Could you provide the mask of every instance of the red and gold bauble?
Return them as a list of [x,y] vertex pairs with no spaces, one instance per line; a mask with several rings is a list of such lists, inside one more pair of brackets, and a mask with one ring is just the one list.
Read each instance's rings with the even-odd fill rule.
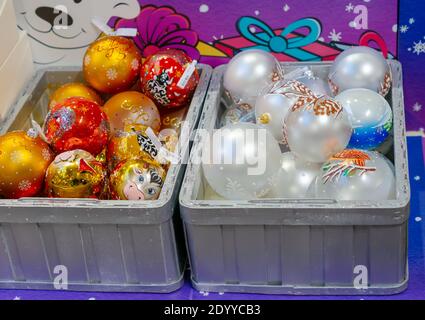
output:
[[160,166],[150,163],[137,160],[129,160],[119,164],[112,173],[110,177],[110,190],[112,199],[119,200],[131,200],[135,201],[142,200],[155,200],[159,198],[167,172]]
[[105,105],[103,109],[107,115],[110,123],[112,133],[118,130],[123,130],[126,125],[143,125],[151,128],[156,132],[160,131],[161,125],[160,114],[154,102],[144,94],[134,91],[126,91],[113,96]]
[[106,114],[103,112],[98,104],[82,98],[71,98],[66,100],[61,104],[56,104],[50,111],[46,118],[44,126],[44,133],[48,142],[49,142],[56,153],[60,153],[77,149],[82,149],[87,151],[94,155],[98,155],[107,145],[109,134],[109,125]]
[[69,83],[64,85],[59,88],[51,95],[49,105],[50,110],[54,105],[58,104],[63,103],[66,99],[74,97],[80,97],[95,102],[100,105],[104,105],[103,104],[102,98],[97,94],[95,90],[81,83]]
[[157,106],[168,108],[177,108],[188,104],[194,92],[199,81],[199,75],[196,69],[191,74],[185,81],[181,81],[187,69],[189,70],[192,66],[192,59],[182,51],[173,49],[168,49],[159,52],[147,58],[142,67],[141,76],[141,86],[143,92],[156,102]]
[[37,196],[42,189],[44,181],[45,173],[49,165],[53,161],[54,156],[48,145],[41,139],[32,133],[28,134],[22,131],[14,131],[0,137],[0,197],[10,199],[18,199],[24,197],[30,197]]
[[104,190],[105,181],[107,174],[103,165],[99,162],[89,153],[83,150],[73,150],[61,154],[56,157],[47,170],[46,177],[46,192],[48,197],[55,198],[99,198]]
[[101,92],[113,94],[127,90],[133,86],[137,80],[141,67],[141,62],[142,56],[132,40],[123,37],[111,36],[107,36],[101,38],[92,44],[88,49],[85,55],[83,63],[84,75],[86,80],[92,87]]

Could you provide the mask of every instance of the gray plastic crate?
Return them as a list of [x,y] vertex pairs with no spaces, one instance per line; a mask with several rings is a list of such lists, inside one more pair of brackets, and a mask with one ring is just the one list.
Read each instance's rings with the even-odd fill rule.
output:
[[[66,266],[68,271],[68,290],[101,291],[149,292],[171,292],[181,287],[185,265],[184,250],[179,250],[178,245],[184,240],[176,241],[179,227],[172,222],[178,218],[177,198],[184,172],[185,166],[179,165],[172,165],[169,171],[159,200],[146,202],[128,201],[103,201],[87,199],[57,199],[37,198],[13,200],[0,200],[0,288],[54,289],[53,282],[56,276],[55,267],[61,265]],[[41,123],[47,112],[48,92],[56,85],[83,79],[79,68],[68,67],[40,70],[32,80],[17,104],[13,107],[1,128],[2,132],[30,128],[32,118]],[[212,71],[209,66],[198,65],[201,76],[200,83],[195,93],[187,115],[188,135],[193,133],[200,114]],[[187,154],[189,150],[189,137],[182,137],[182,141],[188,141],[182,146],[183,154]]]
[[[210,200],[202,200],[211,190],[205,181],[200,165],[189,162],[180,196],[181,213],[185,227],[187,246],[190,258],[193,286],[199,290],[217,292],[243,292],[273,294],[368,294],[394,294],[402,291],[407,287],[408,279],[407,256],[407,231],[409,212],[410,190],[408,176],[401,66],[397,61],[389,61],[395,81],[389,99],[394,111],[394,146],[388,156],[393,160],[396,169],[397,199],[379,202],[373,201],[344,201],[305,199],[301,200],[279,199],[246,201]],[[225,108],[221,102],[223,94],[222,77],[226,66],[215,69],[201,119],[200,128],[211,130],[217,127],[218,121]],[[364,266],[368,274],[368,289],[359,289],[354,284],[356,266]],[[310,64],[321,76],[326,76],[330,67],[329,63]],[[192,149],[192,157],[202,155],[199,135]],[[301,63],[283,64],[287,71],[307,64]]]

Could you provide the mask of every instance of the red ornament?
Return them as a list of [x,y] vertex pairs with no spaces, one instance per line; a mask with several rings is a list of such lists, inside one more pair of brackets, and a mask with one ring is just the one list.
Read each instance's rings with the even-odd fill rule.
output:
[[44,133],[48,141],[56,153],[60,153],[77,149],[85,150],[95,156],[101,153],[107,144],[109,136],[109,124],[106,114],[101,110],[100,106],[96,103],[83,98],[70,98],[61,103],[54,106],[50,111],[46,118],[44,126]]
[[168,108],[177,108],[188,104],[194,92],[199,81],[199,75],[190,57],[182,51],[173,49],[168,49],[159,52],[147,58],[142,67],[141,84],[143,92],[149,97],[156,102],[157,106]]

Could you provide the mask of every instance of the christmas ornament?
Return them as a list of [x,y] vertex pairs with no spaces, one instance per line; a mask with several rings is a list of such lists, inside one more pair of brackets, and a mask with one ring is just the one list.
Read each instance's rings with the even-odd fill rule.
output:
[[244,109],[240,108],[237,106],[232,108],[226,109],[226,110],[223,114],[220,121],[220,128],[223,127],[233,124],[242,123],[246,122],[249,123],[256,123],[255,112],[253,111],[247,111]]
[[142,91],[153,100],[155,101],[158,106],[168,108],[176,108],[181,107],[189,103],[196,88],[199,81],[199,75],[195,65],[196,61],[194,61],[182,51],[173,49],[168,49],[159,52],[147,58],[142,67],[141,82]]
[[205,177],[208,182],[215,192],[227,199],[234,200],[250,200],[264,197],[276,184],[276,179],[280,169],[281,157],[281,153],[279,145],[269,131],[251,123],[238,123],[240,124],[230,125],[220,129],[203,142],[204,144],[202,159],[203,161],[202,165]]
[[311,192],[318,198],[324,199],[345,200],[376,200],[374,201],[386,200],[395,198],[395,174],[393,164],[381,154],[377,152],[352,149],[348,149],[335,155],[327,162],[323,166],[320,175],[312,185]]
[[140,73],[141,63],[141,56],[133,41],[123,37],[111,36],[101,38],[92,44],[88,49],[85,55],[83,63],[83,67],[85,79],[92,87],[101,92],[112,94],[127,90],[133,86],[137,80]]
[[31,130],[27,133],[20,131],[10,132],[0,137],[0,198],[13,199],[18,199],[24,197],[30,197],[37,196],[43,187],[45,173],[48,166],[53,160],[54,156],[49,147],[43,140],[39,138],[35,132]]
[[161,129],[170,129],[174,130],[178,133],[180,134],[182,127],[184,121],[185,121],[187,113],[189,108],[187,107],[183,107],[185,108],[173,109],[164,109],[160,110],[161,122]]
[[256,123],[269,130],[280,144],[284,144],[284,120],[289,111],[297,100],[297,97],[285,94],[289,89],[285,80],[281,80],[269,87],[257,98],[255,106]]
[[100,105],[104,105],[102,99],[94,90],[87,86],[83,84],[79,83],[69,83],[64,85],[59,88],[50,96],[49,109],[51,109],[54,105],[62,103],[69,98],[76,97],[84,98],[88,100],[92,101]]
[[352,133],[352,126],[348,114],[336,100],[326,96],[320,97],[315,96],[306,86],[297,81],[291,81],[286,84],[291,89],[283,94],[292,97],[298,97],[298,99],[289,112],[285,120],[286,141],[291,151],[295,153],[298,157],[308,162],[323,163],[331,156],[336,153],[343,151],[347,146],[350,140]]
[[56,104],[49,112],[45,120],[43,132],[46,138],[56,153],[61,153],[67,151],[78,149],[82,149],[87,151],[94,155],[100,154],[107,144],[109,135],[109,125],[107,117],[98,104],[82,98],[70,98],[60,104]]
[[161,166],[157,166],[152,164],[137,160],[131,160],[120,163],[112,173],[110,177],[110,190],[112,198],[116,200],[156,200],[159,198],[166,176],[166,171]]
[[164,129],[159,133],[158,138],[165,148],[169,151],[173,153],[176,152],[179,142],[179,135],[177,131],[173,129]]
[[306,70],[302,76],[297,78],[296,80],[297,80],[305,85],[317,96],[324,95],[328,96],[332,96],[331,87],[330,89],[329,83],[315,75],[312,70]]
[[89,153],[83,150],[72,150],[58,155],[49,167],[46,174],[46,191],[49,198],[99,198],[104,188],[106,173],[103,165],[99,162]]
[[319,174],[321,169],[322,165],[318,163],[314,163],[306,162],[298,158],[291,152],[287,152],[282,155],[282,169],[280,172],[277,186],[273,189],[271,197],[274,198],[282,198],[295,199],[306,198],[310,186]]
[[229,95],[236,105],[245,105],[252,109],[258,96],[264,88],[283,78],[283,73],[279,63],[274,56],[267,52],[260,50],[246,50],[236,55],[229,63],[224,75],[224,87]]
[[115,132],[118,130],[123,130],[126,125],[143,125],[151,128],[157,133],[161,127],[161,121],[159,112],[156,106],[152,100],[143,94],[135,91],[128,91],[117,94],[107,101],[103,108],[103,110],[106,114],[109,120],[111,128],[111,132]]
[[145,162],[155,162],[159,154],[159,149],[154,144],[147,134],[148,127],[141,125],[129,125],[124,128],[124,130],[115,132],[115,133],[110,140],[108,146],[108,160],[111,170],[121,162],[128,160],[142,160]]
[[392,127],[392,110],[388,102],[382,96],[375,92],[367,89],[351,89],[345,91],[338,95],[335,99],[340,102],[344,109],[349,113],[353,128],[353,134],[348,147],[353,148],[369,150],[377,148],[384,143],[390,134]]
[[385,97],[391,88],[392,80],[390,67],[384,57],[377,51],[368,47],[361,46],[350,48],[339,55],[333,64],[329,76],[329,83],[335,96],[348,89],[361,88],[369,89],[376,92]]

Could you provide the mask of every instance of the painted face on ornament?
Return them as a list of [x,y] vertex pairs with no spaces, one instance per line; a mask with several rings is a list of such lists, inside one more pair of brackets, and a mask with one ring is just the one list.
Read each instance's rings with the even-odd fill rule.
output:
[[133,172],[128,181],[124,186],[123,192],[128,200],[156,200],[159,196],[163,183],[163,181],[159,174],[156,170],[152,169],[145,171],[138,168],[133,168]]
[[66,50],[82,50],[95,41],[101,32],[91,23],[94,16],[106,24],[111,17],[118,17],[129,19],[136,17],[140,11],[140,6],[137,0],[103,0],[101,1],[89,0],[16,0],[14,2],[19,28],[27,31],[32,41],[32,45],[41,50],[35,51],[35,58],[36,62],[40,58],[41,62],[46,64],[55,63],[66,60],[68,53]]

